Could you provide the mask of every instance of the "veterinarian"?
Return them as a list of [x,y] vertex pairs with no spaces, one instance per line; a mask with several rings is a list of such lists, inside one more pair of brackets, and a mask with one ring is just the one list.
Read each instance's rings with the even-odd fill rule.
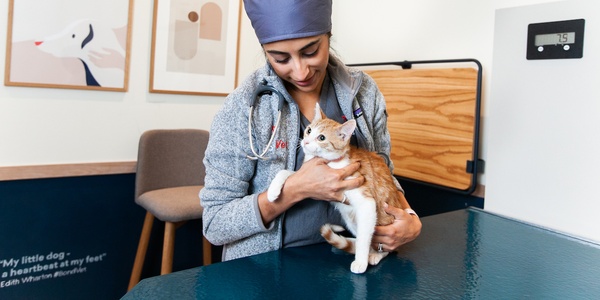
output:
[[[353,138],[354,145],[379,153],[393,170],[389,154],[391,145],[384,98],[372,78],[361,71],[348,68],[330,52],[332,1],[328,0],[244,0],[244,6],[267,59],[265,66],[257,70],[226,98],[223,108],[217,113],[212,123],[210,140],[205,154],[206,178],[200,196],[204,211],[203,218],[204,234],[211,243],[224,246],[222,260],[229,260],[283,248],[325,242],[318,231],[324,223],[343,224],[340,215],[328,202],[345,200],[343,192],[360,186],[364,181],[363,177],[343,180],[358,169],[359,163],[354,163],[342,169],[331,169],[323,159],[315,158],[303,164],[303,152],[299,145],[304,129],[314,115],[314,108],[317,101],[328,117],[342,123],[348,119],[356,119],[358,125]],[[403,195],[404,207],[388,207],[386,211],[397,219],[392,225],[376,227],[372,242],[372,248],[391,251],[415,239],[420,234],[421,224],[418,216],[412,212]],[[287,180],[278,199],[272,203],[267,200],[266,192],[272,179],[282,169],[297,170]],[[281,122],[277,123],[279,97],[276,92],[254,99],[255,90],[266,84],[283,95],[284,103],[281,109]],[[259,155],[269,145],[263,158],[257,158],[250,147],[249,136]],[[254,101],[251,123],[249,130],[250,105]],[[400,184],[396,182],[399,192],[403,194]]]

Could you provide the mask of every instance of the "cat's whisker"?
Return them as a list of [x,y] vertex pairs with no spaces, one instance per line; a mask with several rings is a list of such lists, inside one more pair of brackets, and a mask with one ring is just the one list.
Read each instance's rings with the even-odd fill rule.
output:
[[302,147],[302,140],[300,140],[295,147],[296,152],[298,150]]

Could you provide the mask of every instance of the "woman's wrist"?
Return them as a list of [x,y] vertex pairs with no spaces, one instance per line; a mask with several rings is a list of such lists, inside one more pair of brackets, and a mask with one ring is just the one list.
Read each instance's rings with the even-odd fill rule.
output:
[[282,185],[281,191],[277,199],[273,201],[269,201],[267,198],[267,193],[266,191],[258,195],[258,200],[259,210],[260,210],[263,221],[266,224],[270,222],[280,215],[296,203],[302,200],[302,199],[298,192],[300,190],[294,186],[294,182],[291,175],[287,179],[283,186]]
[[291,206],[299,202],[308,197],[305,192],[304,187],[305,185],[299,182],[294,173],[288,177],[282,187],[280,196],[281,200],[290,203],[290,207]]
[[412,209],[411,208],[408,208],[404,209],[405,212],[411,215],[418,217],[417,213]]
[[411,219],[410,226],[412,229],[412,236],[411,240],[413,240],[417,238],[420,234],[422,228],[422,224],[420,219],[416,213],[414,214],[407,212],[408,213],[411,215]]

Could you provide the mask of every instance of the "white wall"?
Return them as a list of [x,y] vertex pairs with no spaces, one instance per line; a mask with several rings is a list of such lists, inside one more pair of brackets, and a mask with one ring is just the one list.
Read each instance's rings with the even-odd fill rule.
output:
[[[489,111],[488,128],[488,171],[485,209],[491,211],[590,239],[600,241],[598,214],[600,203],[597,188],[600,178],[598,171],[600,167],[600,93],[598,89],[600,62],[600,30],[598,10],[598,2],[593,0],[579,0],[545,4],[528,7],[504,9],[497,12],[491,95],[488,102]],[[585,18],[584,52],[582,59],[540,60],[525,60],[528,24],[534,23]]]

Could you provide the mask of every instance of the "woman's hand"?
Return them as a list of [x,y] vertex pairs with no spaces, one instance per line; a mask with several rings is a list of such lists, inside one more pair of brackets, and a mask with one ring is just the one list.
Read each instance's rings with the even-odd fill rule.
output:
[[393,215],[395,219],[393,223],[385,226],[376,226],[372,241],[372,245],[373,249],[378,250],[379,244],[380,242],[382,245],[382,250],[390,252],[395,250],[405,244],[414,240],[420,234],[422,225],[419,217],[408,213],[403,209],[391,206],[385,203],[385,210],[388,214]]
[[315,158],[303,163],[299,170],[287,178],[280,194],[276,201],[272,202],[268,201],[266,191],[258,195],[258,204],[262,219],[265,226],[296,203],[308,198],[330,201],[341,201],[345,198],[343,194],[345,190],[356,188],[363,184],[364,178],[362,175],[355,178],[346,178],[358,170],[360,163],[356,162],[349,165],[341,169],[334,169],[326,165],[328,161],[321,158]]
[[302,167],[294,174],[289,177],[288,181],[296,186],[295,190],[301,193],[301,199],[310,198],[329,201],[342,201],[344,191],[356,188],[364,183],[364,178],[361,174],[357,177],[348,178],[359,169],[361,163],[355,162],[341,169],[333,169],[327,165],[328,161],[317,157],[303,163]]

